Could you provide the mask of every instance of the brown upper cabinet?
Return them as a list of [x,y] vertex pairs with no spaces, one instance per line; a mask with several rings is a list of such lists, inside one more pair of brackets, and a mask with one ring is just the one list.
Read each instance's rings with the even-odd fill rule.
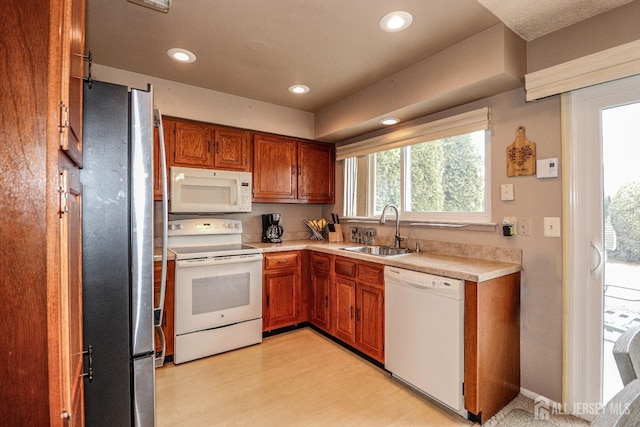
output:
[[82,167],[82,108],[84,65],[86,57],[84,52],[85,44],[84,28],[85,24],[85,0],[68,0],[60,3],[64,4],[62,27],[62,71],[63,79],[61,83],[60,118],[59,124],[61,136],[60,144],[62,149],[77,166]]
[[214,143],[215,147],[214,154],[214,168],[242,171],[251,171],[252,158],[252,154],[250,136],[250,132],[246,131],[220,128],[214,128]]
[[251,149],[251,132],[244,130],[227,128],[211,124],[180,119],[165,118],[162,125],[170,131],[165,133],[168,137],[167,161],[169,166],[197,167],[202,168],[244,171],[251,171],[252,154]]
[[[171,166],[189,167],[253,172],[253,202],[264,203],[335,203],[335,148],[333,144],[289,138],[275,135],[270,135],[190,120],[165,116],[163,120],[164,134],[167,157],[167,169]],[[157,201],[161,198],[160,166],[156,141],[156,159],[154,196]]]
[[[252,168],[252,155],[251,132],[245,130],[228,128],[211,124],[165,116],[162,121],[163,125],[166,156],[167,176],[170,180],[170,166],[192,167],[214,169],[244,171],[250,172]],[[161,200],[161,173],[158,146],[158,130],[155,129],[154,136],[155,140],[154,151],[154,200]]]
[[335,173],[335,149],[333,144],[305,141],[270,135],[254,134],[253,202],[295,203],[334,203]]

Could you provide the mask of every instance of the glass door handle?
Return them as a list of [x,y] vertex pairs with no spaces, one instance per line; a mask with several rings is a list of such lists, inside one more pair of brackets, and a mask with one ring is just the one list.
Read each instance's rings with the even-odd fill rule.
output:
[[597,256],[598,256],[596,266],[590,270],[591,275],[595,275],[596,273],[600,268],[602,264],[603,258],[602,252],[600,248],[592,241],[590,241],[590,246],[594,249]]

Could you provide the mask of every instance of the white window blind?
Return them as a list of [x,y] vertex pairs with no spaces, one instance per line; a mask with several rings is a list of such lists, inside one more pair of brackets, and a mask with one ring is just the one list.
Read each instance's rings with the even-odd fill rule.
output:
[[525,75],[526,100],[530,101],[618,79],[640,74],[640,40],[638,40],[599,52]]
[[489,129],[489,107],[479,109],[438,120],[399,130],[361,141],[337,147],[336,152],[337,160],[360,156],[380,151],[449,137],[481,130]]
[[345,191],[344,196],[344,210],[343,215],[350,216],[356,216],[357,208],[356,204],[357,202],[357,158],[353,157],[354,158],[345,159],[344,166],[344,172],[345,188],[353,189],[353,191]]

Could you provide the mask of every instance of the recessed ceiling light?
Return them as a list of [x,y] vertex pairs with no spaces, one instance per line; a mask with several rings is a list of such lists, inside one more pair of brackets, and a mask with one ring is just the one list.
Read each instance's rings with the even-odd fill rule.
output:
[[195,62],[196,58],[195,54],[185,49],[179,48],[172,48],[167,51],[168,56],[173,59],[179,62],[188,63]]
[[310,88],[304,85],[293,85],[288,88],[289,91],[295,94],[304,94],[309,92],[310,90]]
[[396,124],[400,122],[400,120],[396,118],[385,118],[378,121],[385,126],[388,126]]
[[394,11],[396,12],[391,12],[382,17],[379,23],[381,29],[387,32],[396,32],[401,31],[407,28],[411,25],[413,18],[411,14],[405,11]]

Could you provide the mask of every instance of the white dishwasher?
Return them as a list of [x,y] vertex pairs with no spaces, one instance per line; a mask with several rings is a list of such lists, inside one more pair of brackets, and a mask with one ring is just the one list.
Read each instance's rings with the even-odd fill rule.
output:
[[464,281],[394,267],[386,266],[384,270],[385,286],[385,368],[395,377],[449,407],[461,415],[465,416],[463,391],[464,367]]

